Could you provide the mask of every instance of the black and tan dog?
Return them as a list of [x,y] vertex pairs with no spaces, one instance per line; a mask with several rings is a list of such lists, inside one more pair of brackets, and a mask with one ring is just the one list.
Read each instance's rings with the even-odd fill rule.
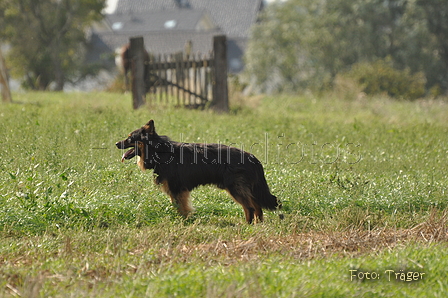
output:
[[167,136],[160,136],[156,133],[153,120],[150,120],[146,125],[130,133],[127,139],[116,143],[119,149],[132,148],[123,154],[122,161],[138,156],[138,165],[142,170],[153,169],[156,177],[155,182],[162,185],[162,189],[170,196],[173,203],[178,209],[179,213],[186,217],[193,211],[190,200],[189,192],[199,185],[213,184],[222,189],[226,189],[236,202],[242,205],[248,223],[252,223],[254,219],[263,220],[262,208],[273,210],[278,209],[281,205],[275,196],[271,194],[264,175],[263,167],[257,158],[251,154],[236,148],[218,144],[183,143],[172,141]]

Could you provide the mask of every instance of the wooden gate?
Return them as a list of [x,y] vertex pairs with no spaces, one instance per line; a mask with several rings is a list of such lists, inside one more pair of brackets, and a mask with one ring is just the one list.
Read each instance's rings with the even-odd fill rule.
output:
[[213,53],[208,56],[196,55],[189,55],[182,53],[155,56],[145,55],[143,37],[130,38],[130,50],[132,77],[132,88],[134,108],[140,107],[146,100],[146,94],[149,93],[150,102],[160,102],[188,108],[202,108],[209,107],[220,112],[228,112],[227,66],[226,41],[226,36],[215,36],[213,42],[214,48]]
[[172,55],[159,55],[155,57],[151,57],[146,66],[145,71],[145,81],[146,91],[150,93],[149,99],[168,103],[173,101],[178,106],[184,106],[190,108],[204,108],[208,103],[212,101],[212,87],[213,77],[212,69],[213,61],[209,58],[198,55],[189,55],[182,53]]

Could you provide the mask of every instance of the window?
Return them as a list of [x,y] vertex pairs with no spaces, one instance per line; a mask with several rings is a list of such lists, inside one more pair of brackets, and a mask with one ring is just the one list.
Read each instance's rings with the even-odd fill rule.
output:
[[175,20],[169,20],[164,23],[164,27],[167,29],[171,29],[175,27],[176,27],[177,23],[177,21]]
[[112,24],[112,29],[115,30],[121,30],[123,27],[123,23],[121,22],[116,22]]

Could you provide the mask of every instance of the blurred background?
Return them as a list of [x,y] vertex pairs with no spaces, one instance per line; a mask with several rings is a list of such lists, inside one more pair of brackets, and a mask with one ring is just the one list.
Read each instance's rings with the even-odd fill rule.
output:
[[129,41],[129,37],[144,36],[146,49],[150,55],[168,55],[181,52],[208,54],[212,49],[213,35],[227,35],[227,62],[230,81],[234,87],[245,94],[286,92],[292,93],[336,91],[342,97],[358,97],[364,94],[384,94],[391,97],[409,99],[444,96],[448,89],[448,2],[443,0],[341,0],[323,1],[301,0],[277,1],[245,0],[74,0],[70,1],[50,0],[0,0],[0,35],[3,90],[8,86],[13,90],[79,90],[84,91],[107,90],[121,81],[119,52]]

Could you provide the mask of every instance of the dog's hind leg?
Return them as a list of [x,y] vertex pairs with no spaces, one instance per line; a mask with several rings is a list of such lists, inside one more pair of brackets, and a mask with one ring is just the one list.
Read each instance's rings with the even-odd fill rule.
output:
[[233,186],[226,189],[235,201],[241,205],[242,205],[245,215],[247,223],[251,224],[255,219],[259,221],[263,221],[263,215],[261,207],[253,201],[252,196],[250,190],[245,187],[235,187]]
[[253,205],[255,209],[254,214],[255,219],[258,219],[261,223],[263,220],[263,215],[262,208],[257,204],[253,202],[252,201],[252,205]]
[[247,223],[250,224],[253,222],[254,216],[254,209],[246,206],[242,204],[240,205],[242,205],[244,210]]

